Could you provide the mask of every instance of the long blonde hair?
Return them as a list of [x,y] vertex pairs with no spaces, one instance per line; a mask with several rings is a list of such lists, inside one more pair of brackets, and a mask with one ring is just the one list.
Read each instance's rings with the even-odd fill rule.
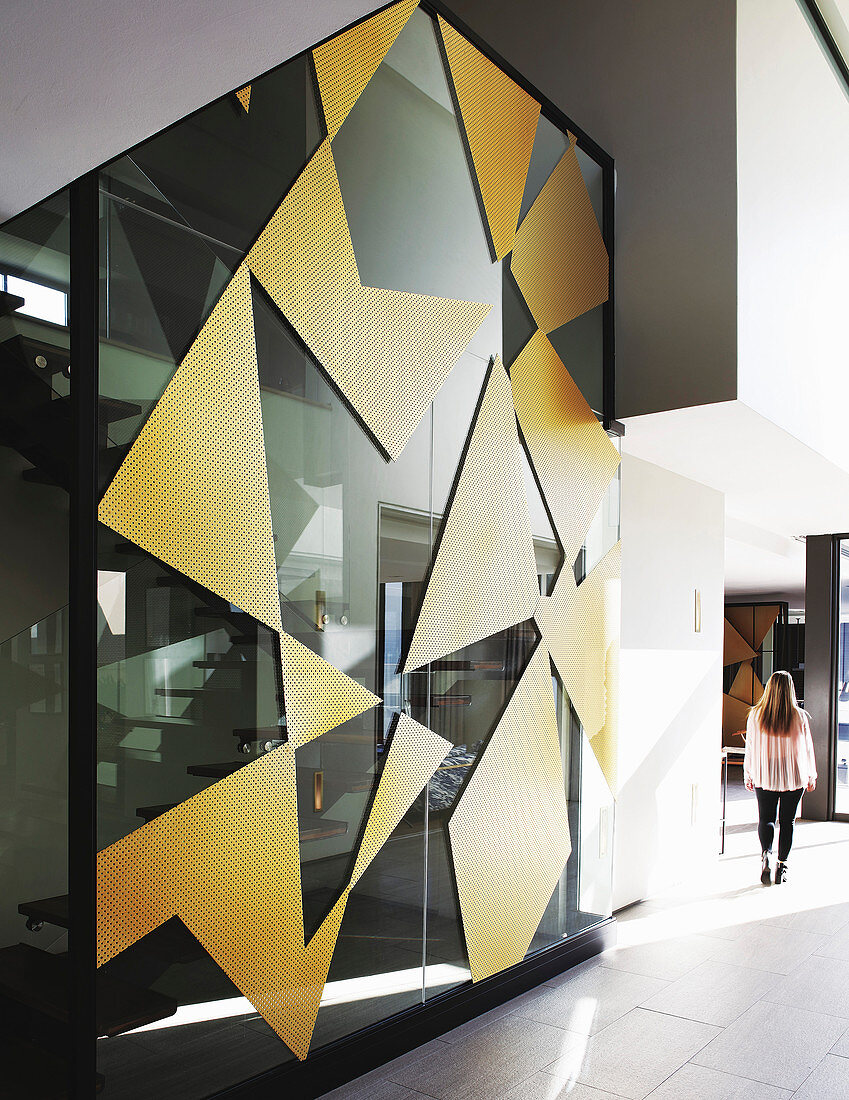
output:
[[761,699],[752,707],[750,712],[755,718],[760,728],[764,732],[782,736],[788,735],[796,724],[797,718],[801,724],[805,712],[799,707],[796,696],[794,683],[790,674],[786,671],[777,671],[772,673],[766,685]]

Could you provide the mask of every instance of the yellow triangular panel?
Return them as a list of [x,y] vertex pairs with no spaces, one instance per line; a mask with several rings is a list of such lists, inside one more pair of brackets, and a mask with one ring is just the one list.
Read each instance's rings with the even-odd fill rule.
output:
[[517,415],[544,496],[569,565],[574,562],[620,460],[618,452],[544,333],[537,331],[511,367],[510,374]]
[[523,960],[571,851],[563,769],[548,656],[543,646],[537,647],[452,816],[449,829],[462,917],[473,981],[479,981]]
[[333,138],[398,35],[418,5],[418,0],[404,0],[332,39],[313,51],[315,70],[329,138]]
[[509,379],[498,358],[490,370],[455,491],[439,537],[435,559],[405,665],[405,673],[526,620],[533,615],[539,595],[533,544],[524,480],[522,458]]
[[727,618],[724,621],[724,639],[723,664],[727,665],[750,659],[756,656],[756,653]]
[[253,762],[105,849],[98,856],[98,966],[104,963],[173,916],[177,915],[298,1058],[306,1058],[323,987],[348,895],[347,889],[309,944],[304,946],[298,830],[295,752],[287,744]]
[[377,853],[398,825],[413,802],[452,748],[452,744],[402,713],[393,735],[363,836],[351,880],[351,886],[355,885]]
[[484,207],[495,259],[500,260],[513,246],[540,110],[539,104],[440,16],[439,22],[455,91]]
[[581,173],[574,146],[570,145],[524,218],[517,232],[511,262],[511,271],[539,328],[549,333],[608,299],[608,256],[588,192]]
[[754,670],[752,661],[748,660],[742,663],[731,685],[728,694],[734,698],[751,706],[758,702],[763,694],[764,688]]
[[284,696],[288,741],[293,748],[297,748],[380,703],[380,698],[331,665],[288,634],[281,632],[280,639]]
[[262,423],[249,271],[241,265],[159,400],[99,505],[99,521],[275,630],[280,630],[280,613]]
[[244,109],[247,114],[250,108],[251,90],[251,86],[250,84],[235,92],[236,96]]
[[615,755],[616,722],[615,679],[620,626],[621,543],[617,543],[577,587],[572,568],[563,568],[551,597],[540,597],[536,620],[563,684],[599,762],[612,791],[616,790]]
[[367,287],[361,284],[330,143],[323,142],[248,254],[246,263],[284,315],[290,321],[389,459],[397,459],[431,401],[488,312],[490,305]]

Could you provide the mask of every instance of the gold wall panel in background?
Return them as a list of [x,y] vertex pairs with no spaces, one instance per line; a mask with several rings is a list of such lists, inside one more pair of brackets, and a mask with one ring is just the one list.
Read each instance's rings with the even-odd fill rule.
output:
[[548,656],[543,646],[537,647],[448,824],[464,929],[473,981],[481,980],[523,960],[571,851],[564,777]]
[[247,114],[250,108],[251,90],[252,86],[250,84],[235,92],[236,96]]
[[516,237],[511,260],[511,270],[539,328],[549,333],[608,299],[608,256],[585,183],[581,174],[572,138],[570,147],[555,168],[520,225]]
[[330,664],[287,633],[280,633],[284,695],[288,741],[295,749],[380,703],[380,698]]
[[323,142],[250,251],[245,262],[321,364],[389,459],[397,459],[427,408],[492,306],[369,287],[361,284],[330,143]]
[[418,795],[453,747],[451,743],[405,715],[400,714],[391,740],[357,856],[350,883],[353,887],[400,822]]
[[754,658],[756,654],[755,650],[749,645],[726,617],[724,621],[724,639],[723,664],[727,665]]
[[616,655],[609,651],[619,646],[621,547],[619,541],[578,586],[571,568],[562,569],[552,595],[540,597],[536,620],[563,684],[605,775],[612,792],[616,793],[615,765],[616,717],[615,699],[609,695],[607,669],[616,665]]
[[762,645],[770,628],[778,617],[780,610],[780,605],[725,605],[725,618],[737,631],[753,649],[758,650]]
[[109,486],[98,508],[101,522],[276,631],[281,629],[280,611],[262,422],[249,270],[241,264],[160,398]]
[[330,40],[313,51],[314,64],[326,123],[328,136],[333,138],[398,35],[418,5],[418,0],[404,0]]
[[499,260],[512,250],[540,111],[540,104],[439,16],[439,23],[453,84],[484,209],[484,223],[487,227],[494,259]]
[[289,743],[265,755],[111,845],[98,855],[98,966],[105,963],[173,916],[179,916],[216,962],[298,1058],[306,1057],[349,892],[452,747],[450,743],[409,719],[403,720],[387,751],[352,878],[311,940],[305,946],[301,888],[295,750]]
[[620,460],[618,452],[544,333],[537,330],[511,367],[510,376],[519,423],[568,565],[573,564]]
[[523,472],[521,444],[518,435],[510,382],[498,357],[490,368],[457,483],[435,546],[435,558],[405,664],[406,673],[532,617],[539,595],[533,542]]
[[732,697],[746,703],[751,706],[758,702],[763,694],[764,687],[754,670],[752,660],[742,662],[735,676],[728,693]]

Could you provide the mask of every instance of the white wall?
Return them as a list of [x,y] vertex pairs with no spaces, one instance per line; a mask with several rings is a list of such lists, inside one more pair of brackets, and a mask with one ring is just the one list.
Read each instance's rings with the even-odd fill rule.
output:
[[[622,468],[622,636],[619,759],[620,792],[616,810],[614,857],[614,909],[646,897],[690,875],[717,854],[721,728],[724,540],[724,503],[722,494],[625,453]],[[702,632],[694,631],[694,589],[701,591]]]
[[841,432],[835,432],[834,409],[843,409],[849,400],[849,347],[846,340],[846,258],[849,253],[849,204],[845,195],[849,172],[849,100],[815,38],[796,0],[738,0],[738,252],[739,396],[745,403],[845,469],[849,462]]

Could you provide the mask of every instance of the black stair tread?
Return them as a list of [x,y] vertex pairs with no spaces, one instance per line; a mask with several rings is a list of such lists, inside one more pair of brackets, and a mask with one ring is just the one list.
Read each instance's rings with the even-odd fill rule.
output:
[[196,728],[198,724],[197,719],[185,719],[173,717],[158,717],[154,716],[138,717],[115,715],[110,717],[109,723],[104,723],[104,727],[117,725],[129,728],[148,728],[152,729],[171,728]]
[[169,698],[193,698],[202,693],[233,693],[236,689],[232,687],[228,688],[205,684],[194,687],[182,688],[164,688],[158,687],[154,689],[154,694],[158,696]]
[[[0,343],[0,362],[8,357],[31,370],[46,377],[67,371],[70,361],[70,352],[66,349],[19,333]],[[37,367],[34,361],[37,356],[42,356],[46,362],[46,366],[42,368]]]
[[148,822],[158,817],[172,809],[178,804],[170,803],[136,808],[135,815]]
[[193,667],[206,670],[238,670],[255,668],[255,662],[236,660],[208,661],[193,661]]
[[25,299],[17,295],[12,294],[7,291],[0,291],[0,316],[4,316],[12,314],[21,307],[25,305]]
[[[51,955],[25,943],[0,949],[0,995],[66,1025],[69,1021],[69,1001],[70,977],[68,959],[66,955]],[[96,1035],[111,1036],[172,1016],[178,1008],[176,1000],[154,991],[137,987],[98,971],[96,975]]]
[[193,765],[187,766],[186,770],[188,775],[203,777],[220,779],[225,778],[244,767],[252,761],[247,759],[240,761]]
[[348,829],[348,823],[339,821],[330,820],[326,820],[314,825],[301,827],[299,830],[299,839],[302,843],[346,834]]
[[18,913],[34,920],[64,928],[69,928],[69,898],[67,894],[34,901],[22,903],[18,906]]
[[[2,1069],[2,1081],[3,1095],[10,1097],[31,1098],[35,1100],[68,1100],[69,1064],[51,1052],[21,1040],[0,1040],[0,1065]],[[99,1095],[103,1090],[105,1079],[101,1074],[95,1074],[94,1093]]]

